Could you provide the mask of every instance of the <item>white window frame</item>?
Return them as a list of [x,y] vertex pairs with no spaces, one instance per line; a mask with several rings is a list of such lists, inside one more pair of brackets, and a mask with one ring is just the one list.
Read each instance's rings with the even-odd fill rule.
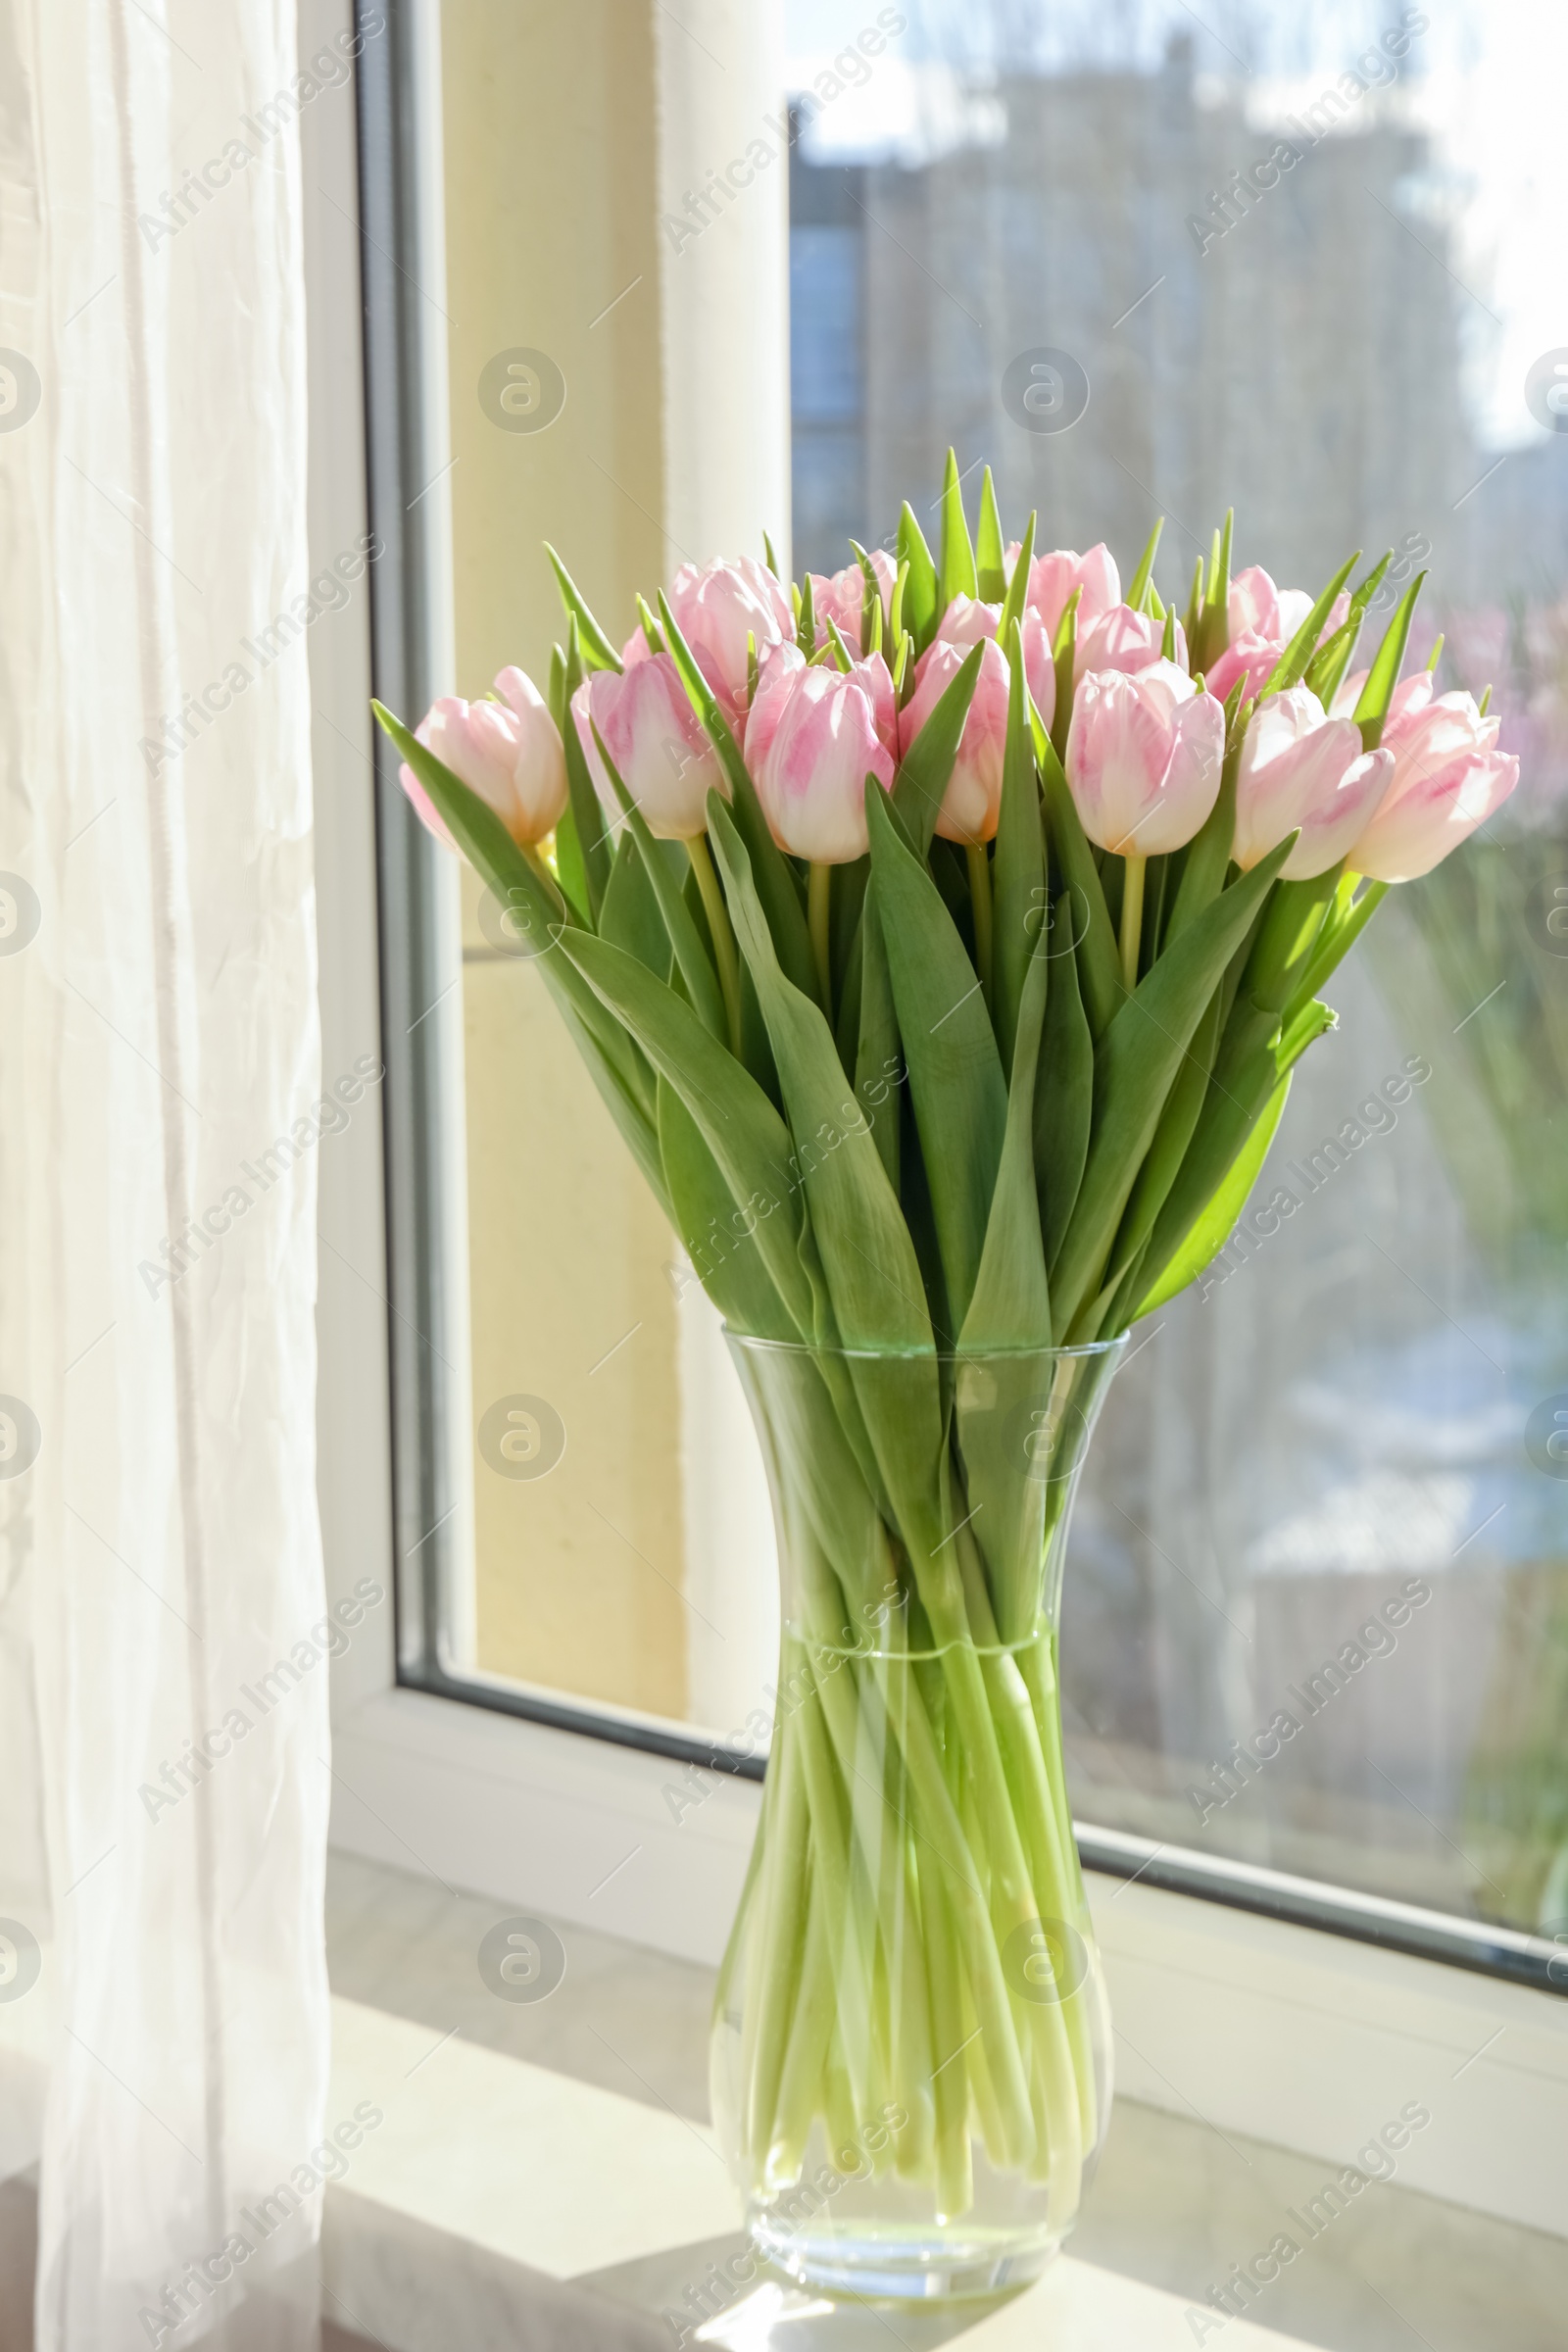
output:
[[[1550,1990],[1367,1940],[1457,1945],[1455,1925],[1396,1904],[1370,1904],[1241,1866],[1205,1867],[1228,1900],[1178,1891],[1182,1860],[1145,1840],[1088,1830],[1081,1834],[1115,2019],[1117,2083],[1125,2094],[1233,2132],[1345,2164],[1408,2100],[1423,2101],[1434,2120],[1399,2158],[1402,2182],[1512,2222],[1568,2236],[1568,2003]],[[370,1573],[386,1590],[333,1668],[335,1847],[693,1960],[716,1964],[738,1899],[760,1796],[755,1781],[399,1685],[393,1596],[401,1564],[394,1519],[384,1139],[374,1119],[361,1119],[321,1156],[318,1483],[331,1598]],[[380,1036],[382,999],[373,811],[369,613],[352,607],[311,644],[323,1067],[347,1067]],[[306,114],[305,210],[310,305],[312,569],[368,530],[357,146],[350,108]],[[350,21],[352,0],[301,0],[315,39]],[[1483,1935],[1507,1966],[1541,1960],[1538,1938]],[[1346,1933],[1273,1916],[1292,1890]],[[390,15],[434,59],[429,7]]]

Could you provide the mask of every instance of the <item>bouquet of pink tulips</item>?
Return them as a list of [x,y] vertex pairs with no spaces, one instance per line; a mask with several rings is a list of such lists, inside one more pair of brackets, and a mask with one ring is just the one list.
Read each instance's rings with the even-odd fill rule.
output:
[[951,455],[935,556],[906,505],[896,546],[792,587],[772,558],[685,567],[616,651],[557,561],[568,625],[544,693],[509,668],[490,702],[440,701],[414,733],[378,706],[424,821],[468,857],[546,980],[610,1109],[733,1333],[775,1346],[763,1360],[737,1349],[770,1456],[790,1572],[780,1710],[751,1887],[719,1993],[732,2043],[722,2102],[757,2212],[799,2180],[818,2121],[837,2152],[872,2113],[902,2114],[893,2165],[944,2222],[976,2203],[975,2134],[998,2180],[1047,2182],[1058,2237],[1104,2115],[1093,1987],[1073,1973],[1047,2002],[1007,1955],[1089,1935],[1064,1795],[1050,1558],[1107,1341],[1189,1283],[1226,1243],[1261,1166],[1298,1056],[1335,1019],[1319,993],[1391,884],[1425,872],[1486,818],[1517,781],[1483,709],[1401,668],[1419,578],[1399,602],[1368,668],[1349,670],[1387,558],[1351,585],[1354,557],[1314,597],[1231,568],[1228,519],[1179,612],[1154,587],[1155,531],[1125,592],[1108,550],[1035,554],[1035,519],[1008,545],[987,472],[972,542]]
[[[1398,604],[1370,668],[1348,674],[1386,559],[1350,588],[1351,558],[1314,599],[1250,568],[1231,579],[1228,518],[1179,616],[1152,581],[1157,527],[1126,592],[1107,549],[1035,555],[1033,516],[1021,544],[1004,544],[988,470],[974,546],[951,457],[937,558],[906,505],[897,546],[792,588],[771,558],[684,566],[617,653],[554,557],[569,625],[543,697],[519,669],[502,671],[495,700],[437,702],[415,734],[377,708],[406,760],[402,780],[430,829],[467,855],[545,975],[609,1106],[717,1303],[737,1329],[856,1345],[1059,1344],[1118,1332],[1193,1279],[1228,1239],[1277,1125],[1295,1060],[1334,1018],[1317,995],[1390,885],[1426,872],[1499,806],[1519,769],[1468,694],[1436,695],[1431,669],[1399,679],[1418,577]],[[851,1195],[883,1261],[828,1262],[826,1288],[801,1273],[808,1236],[828,1261]],[[1037,1216],[1020,1216],[1003,1152],[1013,1099]]]

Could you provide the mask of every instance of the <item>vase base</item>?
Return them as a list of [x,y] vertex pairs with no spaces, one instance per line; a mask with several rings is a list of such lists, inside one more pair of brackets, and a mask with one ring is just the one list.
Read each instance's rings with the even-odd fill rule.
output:
[[1018,2289],[1038,2278],[1061,2243],[1058,2235],[956,2227],[952,2232],[867,2226],[813,2230],[772,2226],[764,2216],[754,2216],[750,2226],[751,2242],[772,2267],[801,2284],[829,2295],[877,2300],[919,2302],[983,2298]]

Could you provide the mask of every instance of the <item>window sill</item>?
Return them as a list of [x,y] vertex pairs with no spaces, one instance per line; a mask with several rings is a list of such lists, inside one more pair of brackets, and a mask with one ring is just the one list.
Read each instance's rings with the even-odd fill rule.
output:
[[[518,2342],[581,2352],[650,2352],[684,2339],[759,2352],[768,2343],[828,2349],[882,2338],[884,2319],[826,2307],[737,2258],[741,2283],[712,2284],[744,2247],[739,2206],[708,2129],[664,2107],[618,2093],[341,1997],[334,2001],[333,2114],[370,2099],[385,2120],[352,2156],[347,2180],[328,2187],[322,2244],[323,2309],[335,2323],[397,2352],[500,2351]],[[1203,2148],[1204,2132],[1119,2101],[1108,2159],[1079,2225],[1085,2254],[1062,2255],[1038,2284],[1006,2302],[900,2318],[921,2345],[961,2338],[966,2351],[1171,2352],[1190,2345],[1207,2282],[1287,2227],[1275,2205],[1306,2200],[1322,2172],[1250,2142]],[[1447,2210],[1396,2186],[1375,2185],[1289,2279],[1278,2306],[1225,2323],[1226,2352],[1278,2352],[1306,2338],[1335,2352],[1369,2352],[1419,2331],[1439,2352],[1544,2351],[1553,2343],[1565,2258],[1557,2242]]]
[[[1424,2099],[1435,2120],[1400,2158],[1401,2181],[1500,2220],[1568,2237],[1559,2151],[1568,2139],[1568,2004],[1560,1996],[1091,1870],[1088,1890],[1109,1976],[1119,2087],[1134,2098],[1211,2127],[1341,2164],[1408,2100]],[[341,1850],[710,1967],[716,1964],[738,1899],[760,1795],[757,1785],[473,1707],[394,1689],[351,1712],[336,1728],[333,1843]]]

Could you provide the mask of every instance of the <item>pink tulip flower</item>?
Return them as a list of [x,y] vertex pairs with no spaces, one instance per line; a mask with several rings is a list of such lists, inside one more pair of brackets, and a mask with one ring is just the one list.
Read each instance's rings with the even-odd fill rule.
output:
[[597,670],[572,694],[571,707],[589,771],[612,832],[625,821],[592,733],[596,726],[622,781],[656,838],[690,839],[706,831],[706,799],[710,787],[728,796],[722,768],[698,719],[669,655],[654,655],[619,672]]
[[750,557],[734,562],[717,561],[704,568],[688,564],[678,569],[667,599],[676,622],[731,724],[738,729],[746,708],[749,684],[749,637],[754,639],[759,657],[768,645],[794,637],[795,621],[789,591],[765,566]]
[[1270,696],[1261,703],[1249,727],[1238,770],[1236,830],[1232,855],[1244,871],[1251,868],[1294,830],[1300,835],[1281,871],[1286,880],[1304,880],[1336,868],[1366,826],[1390,786],[1395,760],[1388,751],[1363,754],[1359,729],[1348,718],[1327,716],[1317,697],[1303,685]]
[[[1050,639],[1038,612],[1026,605],[1020,622],[1026,681],[1032,698],[1044,723],[1049,730],[1054,711],[1055,676]],[[937,640],[966,650],[977,642],[997,639],[1003,606],[979,602],[961,594],[954,599],[938,627]],[[917,667],[917,679],[924,673]]]
[[1238,678],[1245,677],[1244,699],[1258,697],[1276,668],[1284,649],[1282,644],[1248,633],[1236,638],[1210,664],[1205,677],[1205,685],[1223,701],[1228,698]]
[[[1164,623],[1120,603],[1102,614],[1085,634],[1081,620],[1076,639],[1075,681],[1081,681],[1088,673],[1114,671],[1133,674],[1162,660]],[[1187,643],[1179,621],[1174,628],[1175,663],[1185,672],[1188,665]]]
[[[878,723],[887,724],[893,702],[891,677],[878,657],[844,674],[829,662],[808,664],[797,649],[781,647],[762,665],[747,730],[746,759],[773,836],[785,852],[820,864],[848,863],[868,851],[863,789],[868,774],[890,789],[895,773],[894,758],[879,736]],[[884,694],[877,671],[887,680]]]
[[[1260,694],[1289,644],[1311,612],[1315,599],[1306,591],[1278,589],[1269,575],[1256,565],[1240,572],[1232,583],[1227,606],[1229,644],[1209,668],[1204,684],[1224,701],[1240,676],[1246,675],[1245,698]],[[1330,609],[1319,641],[1324,642],[1342,625],[1349,611],[1349,598],[1343,590]]]
[[[1107,548],[1102,542],[1081,556],[1074,551],[1054,551],[1033,559],[1025,603],[1038,612],[1053,646],[1068,600],[1075,588],[1082,590],[1077,612],[1076,636],[1081,643],[1086,631],[1121,603],[1121,587],[1117,566]],[[1019,552],[1015,546],[1008,551],[1009,570]]]
[[757,689],[747,715],[744,743],[748,761],[755,778],[756,768],[770,743],[793,683],[808,667],[807,657],[795,644],[780,642],[770,647],[760,659]]
[[1066,777],[1088,839],[1115,854],[1145,858],[1180,848],[1197,833],[1212,809],[1219,792],[1224,743],[1223,710],[1212,694],[1199,691],[1183,669],[1170,661],[1156,660],[1133,673],[1113,668],[1091,673],[1077,687],[1067,746]]
[[[1392,746],[1404,722],[1419,716],[1431,704],[1435,691],[1435,680],[1423,669],[1404,678],[1395,687],[1382,734],[1383,743]],[[1352,717],[1370,672],[1364,669],[1347,677],[1331,704],[1331,716]]]
[[1397,689],[1382,737],[1392,761],[1392,781],[1365,828],[1348,850],[1348,863],[1353,869],[1385,883],[1405,882],[1427,873],[1493,814],[1519,781],[1519,758],[1496,750],[1500,717],[1483,716],[1469,693],[1455,692],[1433,698],[1431,679],[1424,674]]
[[[967,844],[987,843],[997,831],[1004,761],[1009,687],[1009,668],[999,645],[987,638],[977,681],[951,776],[934,828],[943,838]],[[939,636],[920,659],[915,692],[900,716],[901,755],[906,759],[934,708],[967,658],[967,649]]]
[[896,762],[899,755],[900,719],[897,694],[887,662],[879,653],[854,663],[850,675],[860,685],[871,707],[876,735],[883,748]]
[[1285,645],[1308,616],[1315,599],[1303,590],[1279,589],[1266,571],[1254,564],[1238,573],[1231,582],[1227,604],[1228,630],[1232,641],[1248,633]]
[[[416,730],[416,738],[493,808],[518,846],[535,845],[553,830],[568,799],[562,741],[543,697],[520,669],[509,665],[495,679],[504,702],[440,697]],[[405,763],[399,772],[402,786],[427,829],[448,848],[456,848],[446,825],[411,767]]]
[[966,649],[984,639],[996,640],[1003,607],[1000,603],[986,603],[959,592],[949,605],[938,625],[936,635],[939,640]]
[[[768,650],[760,663],[757,691],[748,716],[744,741],[749,763],[760,761],[775,729],[794,678],[807,667],[807,659],[794,644],[778,644]],[[899,708],[892,676],[881,654],[853,664],[849,673],[862,689],[870,705],[876,736],[890,758],[898,760]],[[832,667],[829,662],[817,665]]]
[[[831,575],[809,574],[814,618],[819,642],[830,617],[853,652],[861,650],[860,630],[865,587],[864,574],[858,561]],[[867,551],[879,585],[885,626],[890,618],[892,598],[897,576],[897,565],[886,550],[876,549]]]

